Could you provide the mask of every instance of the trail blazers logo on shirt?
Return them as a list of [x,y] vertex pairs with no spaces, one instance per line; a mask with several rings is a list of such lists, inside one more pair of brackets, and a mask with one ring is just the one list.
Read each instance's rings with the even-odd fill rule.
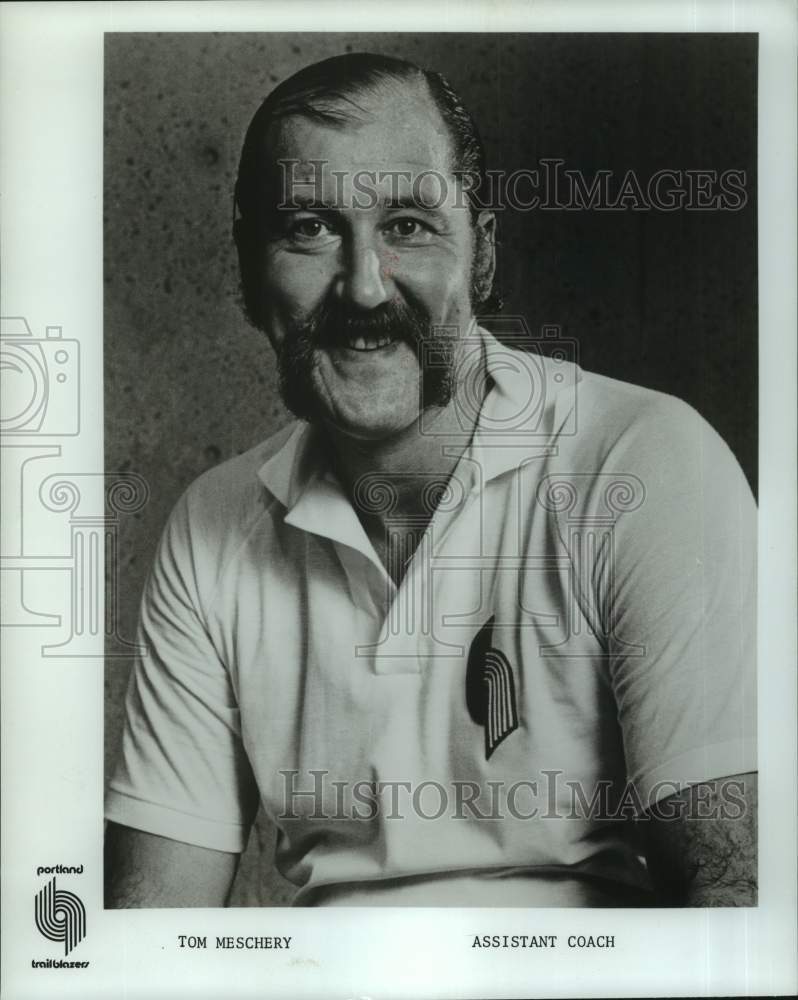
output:
[[510,663],[503,652],[492,645],[493,628],[495,615],[491,617],[474,637],[469,653],[466,676],[466,704],[472,720],[484,728],[486,760],[490,758],[494,751],[504,739],[518,728],[518,716],[513,673]]

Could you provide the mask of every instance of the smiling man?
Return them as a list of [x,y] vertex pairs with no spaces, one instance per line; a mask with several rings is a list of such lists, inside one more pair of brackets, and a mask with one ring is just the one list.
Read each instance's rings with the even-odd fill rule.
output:
[[275,349],[284,401],[299,419],[266,443],[200,477],[173,510],[146,588],[141,613],[142,656],[131,679],[122,756],[108,791],[107,900],[110,906],[223,905],[259,802],[278,827],[277,866],[298,887],[297,904],[531,906],[750,905],[755,901],[754,504],[728,448],[693,410],[671,397],[582,372],[574,362],[500,344],[476,320],[492,308],[496,219],[478,200],[484,157],[474,123],[444,78],[390,57],[350,54],[309,67],[279,86],[258,110],[247,133],[239,169],[235,231],[247,312]]

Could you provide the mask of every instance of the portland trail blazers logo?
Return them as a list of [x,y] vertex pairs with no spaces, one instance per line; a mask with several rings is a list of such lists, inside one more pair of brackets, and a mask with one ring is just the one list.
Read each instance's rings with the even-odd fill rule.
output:
[[504,739],[518,728],[518,716],[513,672],[506,655],[492,644],[494,617],[493,615],[475,636],[470,649],[466,675],[466,702],[469,713],[473,721],[484,728],[486,760],[490,758],[494,751]]
[[78,896],[71,892],[56,889],[56,879],[54,878],[38,892],[35,901],[35,923],[41,934],[50,940],[64,943],[66,956],[84,938],[86,931],[86,913],[84,905]]

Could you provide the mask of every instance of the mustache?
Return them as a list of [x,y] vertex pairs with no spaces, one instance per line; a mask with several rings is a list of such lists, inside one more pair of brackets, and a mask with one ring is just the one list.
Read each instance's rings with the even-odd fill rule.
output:
[[[448,356],[452,349],[451,331],[435,328],[431,314],[420,304],[412,300],[392,300],[369,310],[358,310],[338,300],[325,301],[302,322],[294,325],[283,341],[277,355],[280,390],[284,403],[299,419],[312,420],[318,415],[312,375],[318,361],[317,350],[348,345],[349,341],[358,337],[371,338],[389,337],[393,340],[406,342],[417,354],[423,369],[423,345],[435,343],[442,356]],[[452,367],[451,363],[424,372],[425,400],[445,406],[451,398],[454,382]]]
[[402,340],[414,346],[430,336],[432,325],[431,317],[420,304],[392,300],[370,310],[357,310],[337,301],[322,303],[295,331],[294,336],[312,349],[340,346],[357,337],[389,337],[395,340]]

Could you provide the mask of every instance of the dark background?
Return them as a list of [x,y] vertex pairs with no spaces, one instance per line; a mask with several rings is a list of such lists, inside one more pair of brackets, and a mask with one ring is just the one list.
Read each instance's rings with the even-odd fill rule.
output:
[[[349,50],[396,54],[443,73],[460,93],[480,127],[491,169],[537,168],[540,158],[560,158],[589,177],[598,169],[612,170],[617,183],[630,168],[644,181],[659,169],[745,170],[748,201],[741,211],[539,211],[500,214],[499,279],[507,314],[522,314],[533,332],[554,323],[579,344],[579,362],[587,369],[677,395],[697,408],[725,438],[755,487],[757,452],[756,108],[757,39],[755,35],[479,34],[151,34],[106,34],[104,235],[105,245],[105,442],[107,471],[135,471],[149,481],[149,505],[120,523],[120,633],[132,638],[141,588],[163,523],[178,494],[203,470],[254,445],[288,420],[276,393],[270,347],[242,318],[232,235],[232,191],[243,134],[261,99],[281,80],[310,62]],[[260,820],[233,896],[237,905],[283,904],[291,891],[270,867],[272,831]],[[107,674],[106,748],[110,765],[121,733],[121,704],[131,661],[110,659]]]

